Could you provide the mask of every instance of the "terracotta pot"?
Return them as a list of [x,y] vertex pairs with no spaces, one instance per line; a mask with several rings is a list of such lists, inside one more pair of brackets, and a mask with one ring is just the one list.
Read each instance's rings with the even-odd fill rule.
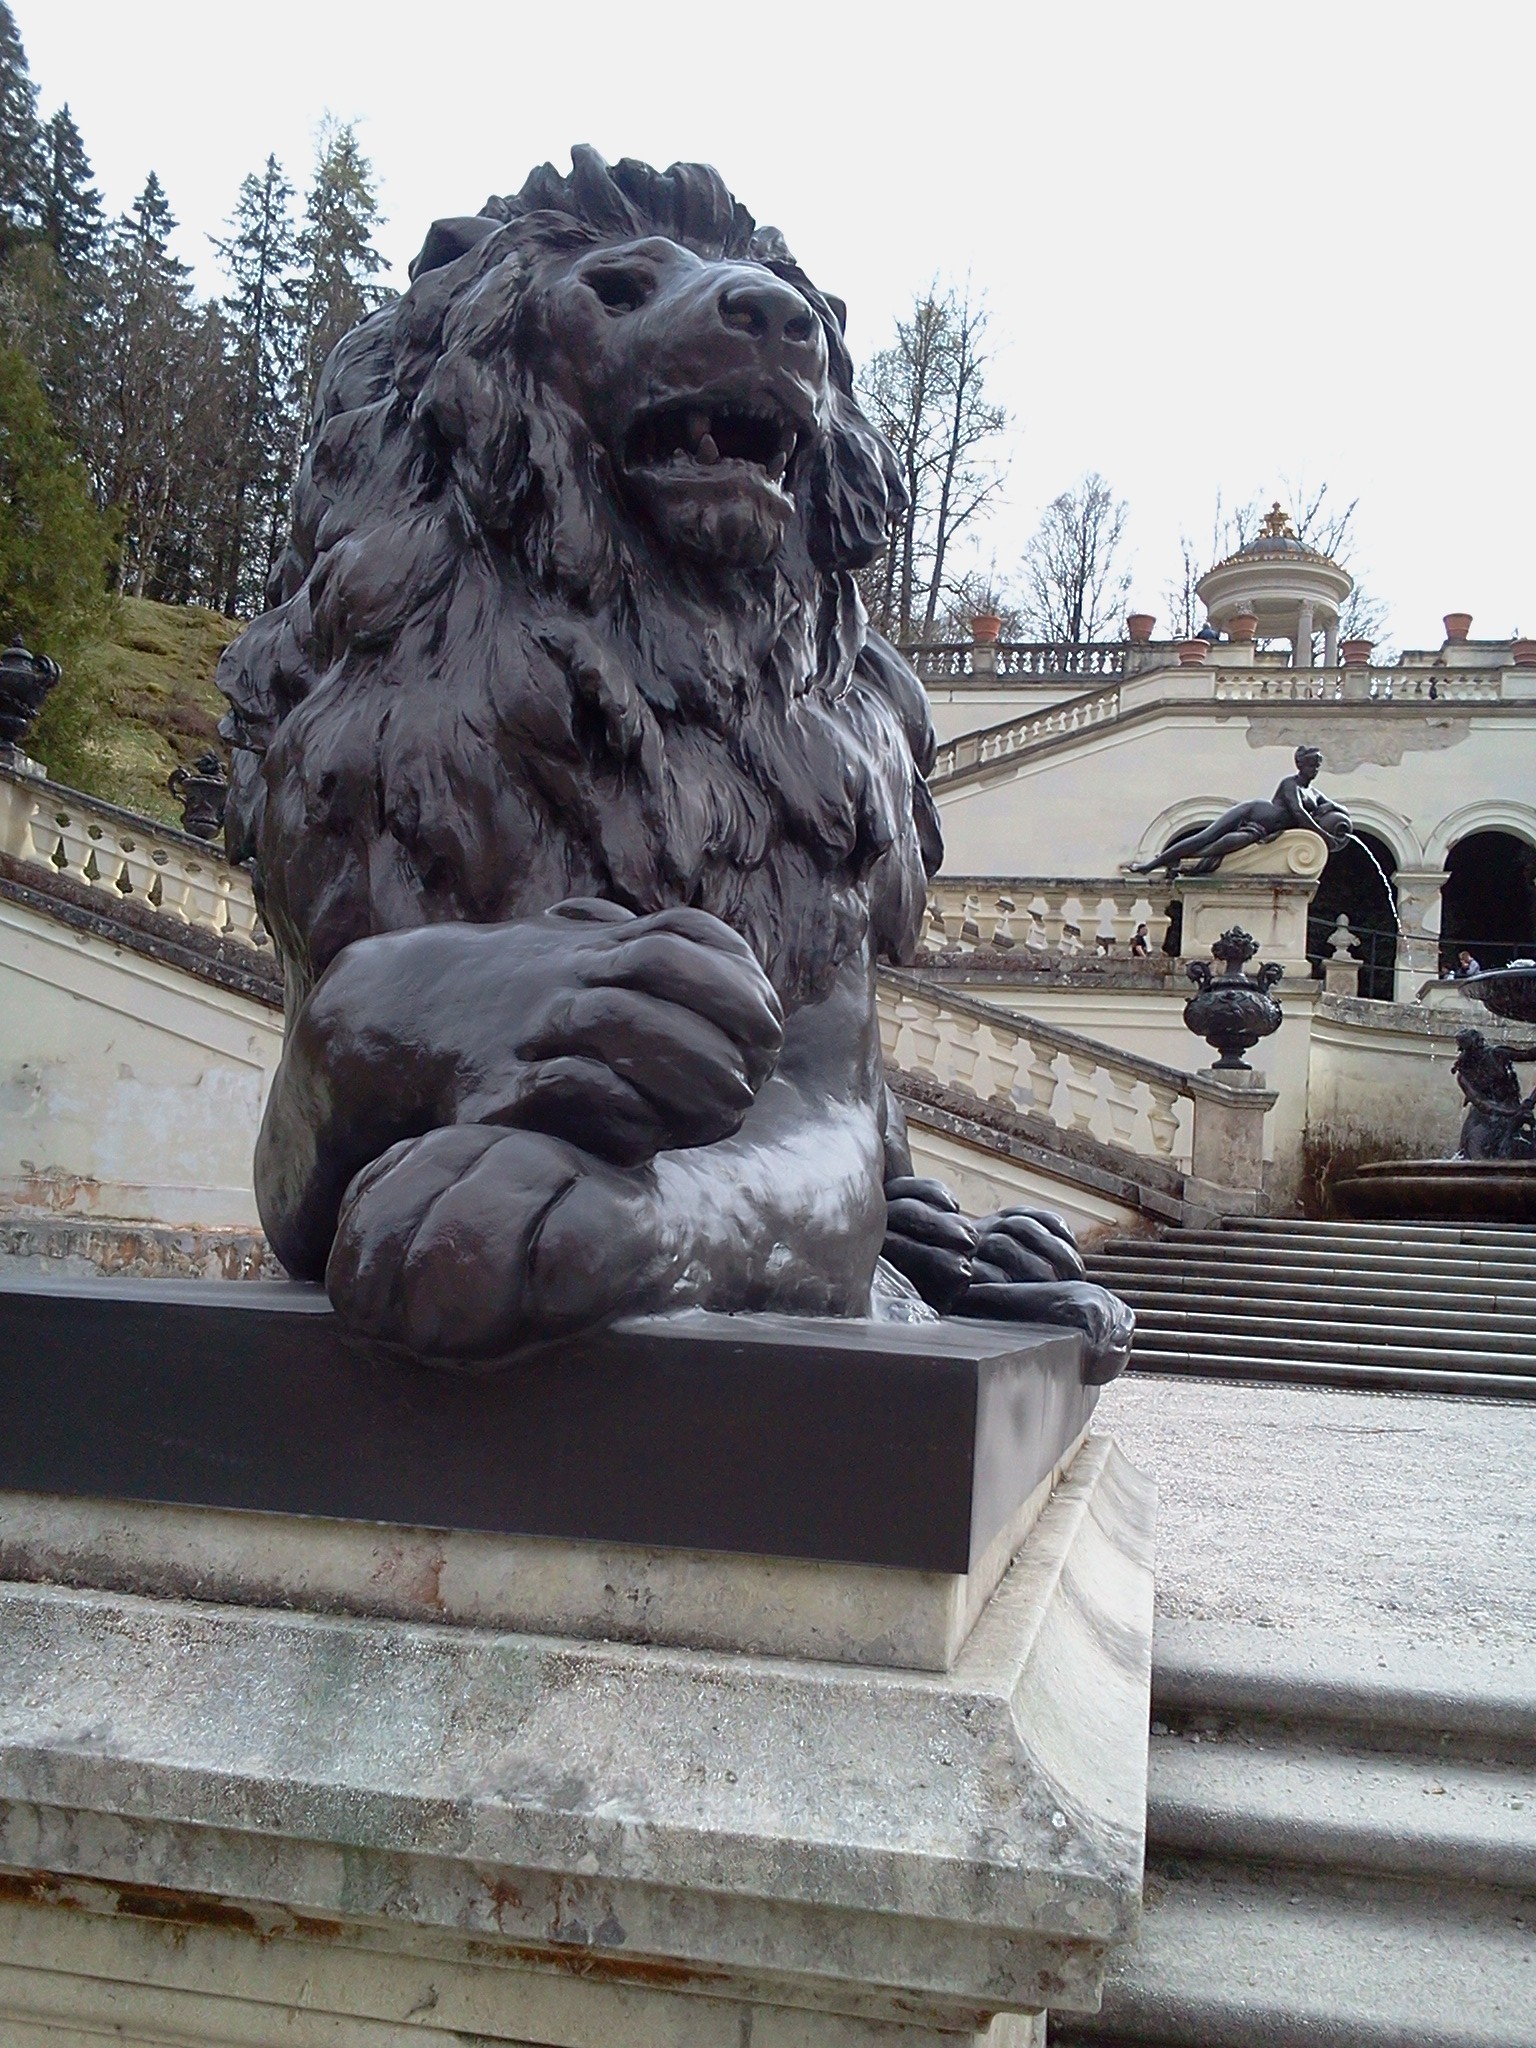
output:
[[1346,639],[1340,643],[1339,651],[1345,667],[1368,666],[1374,643],[1368,639]]
[[1472,615],[1458,612],[1445,615],[1443,621],[1447,642],[1459,644],[1466,642],[1469,636],[1472,623]]
[[1135,645],[1145,645],[1150,642],[1156,622],[1155,615],[1136,613],[1128,615],[1125,622],[1129,639]]
[[1536,639],[1516,638],[1512,643],[1512,657],[1515,666],[1521,668],[1536,668]]
[[1235,643],[1251,643],[1256,636],[1258,622],[1257,615],[1251,612],[1242,612],[1229,619],[1227,626],[1228,637]]
[[1209,649],[1210,643],[1202,639],[1195,638],[1180,641],[1177,646],[1178,657],[1181,664],[1187,666],[1199,665],[1204,662]]
[[1001,620],[998,614],[986,612],[979,612],[973,616],[971,623],[973,644],[987,645],[996,643],[1000,634]]

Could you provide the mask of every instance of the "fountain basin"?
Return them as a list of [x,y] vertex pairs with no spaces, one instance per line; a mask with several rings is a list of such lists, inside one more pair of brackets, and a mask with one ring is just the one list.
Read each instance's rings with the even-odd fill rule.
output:
[[1536,1023],[1536,965],[1523,961],[1502,969],[1484,970],[1461,981],[1460,986],[1477,997],[1490,1012],[1510,1022]]
[[1382,1161],[1369,1163],[1335,1183],[1332,1192],[1333,1209],[1341,1217],[1353,1220],[1413,1220],[1536,1225],[1536,1160],[1439,1160]]

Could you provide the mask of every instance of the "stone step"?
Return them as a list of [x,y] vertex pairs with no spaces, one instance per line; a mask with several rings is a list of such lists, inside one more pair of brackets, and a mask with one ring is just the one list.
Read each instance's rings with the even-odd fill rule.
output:
[[1407,1280],[1454,1290],[1476,1283],[1508,1293],[1536,1293],[1536,1275],[1523,1269],[1502,1269],[1469,1263],[1464,1265],[1408,1258],[1392,1261],[1379,1258],[1342,1259],[1308,1254],[1264,1258],[1250,1253],[1223,1258],[1204,1251],[1194,1254],[1171,1247],[1135,1251],[1112,1243],[1095,1249],[1094,1260],[1117,1267],[1124,1260],[1141,1269],[1189,1270],[1218,1278],[1291,1279],[1301,1288],[1318,1281],[1351,1284],[1369,1278],[1379,1281]]
[[1249,1278],[1239,1291],[1217,1285],[1218,1274],[1187,1273],[1183,1268],[1154,1265],[1138,1268],[1131,1262],[1102,1261],[1091,1255],[1086,1262],[1090,1276],[1123,1292],[1174,1305],[1192,1301],[1230,1306],[1234,1296],[1239,1302],[1323,1303],[1374,1310],[1388,1298],[1399,1307],[1449,1314],[1459,1320],[1481,1314],[1495,1320],[1536,1316],[1536,1289],[1522,1294],[1480,1286],[1458,1289],[1449,1284],[1412,1289],[1394,1285],[1388,1293],[1378,1286],[1309,1281],[1300,1289],[1292,1276]]
[[1473,1653],[1391,1637],[1369,1641],[1164,1618],[1155,1641],[1149,1780],[1149,1847],[1143,1937],[1114,1961],[1099,2016],[1052,2015],[1049,2038],[1079,2048],[1421,2048],[1509,2048],[1536,2038],[1536,1654],[1510,1645]]
[[1454,1368],[1431,1369],[1416,1364],[1362,1364],[1307,1358],[1252,1357],[1230,1352],[1199,1352],[1186,1349],[1158,1349],[1155,1342],[1150,1347],[1133,1346],[1131,1368],[1150,1375],[1192,1376],[1218,1381],[1317,1385],[1345,1389],[1522,1399],[1536,1399],[1536,1370],[1525,1374]]
[[1476,1248],[1402,1248],[1398,1250],[1370,1247],[1275,1247],[1243,1244],[1223,1238],[1192,1244],[1172,1234],[1166,1238],[1110,1239],[1095,1249],[1101,1254],[1180,1263],[1193,1258],[1225,1268],[1248,1265],[1298,1272],[1341,1270],[1436,1275],[1493,1276],[1536,1284],[1536,1259],[1519,1259]]
[[1536,1639],[1516,1646],[1496,1641],[1472,1654],[1394,1635],[1366,1639],[1294,1632],[1242,1622],[1183,1621],[1162,1615],[1157,1624],[1152,1682],[1152,1719],[1172,1725],[1200,1725],[1200,1716],[1259,1727],[1278,1720],[1294,1731],[1332,1730],[1338,1743],[1368,1743],[1378,1750],[1419,1750],[1428,1739],[1440,1754],[1448,1740],[1466,1738],[1480,1753],[1536,1763]]
[[[1089,1276],[1106,1285],[1188,1286],[1208,1300],[1248,1299],[1249,1290],[1263,1285],[1281,1291],[1282,1297],[1300,1304],[1316,1290],[1351,1290],[1378,1301],[1408,1293],[1411,1283],[1407,1275],[1360,1274],[1349,1270],[1300,1276],[1277,1267],[1227,1267],[1203,1264],[1187,1267],[1169,1262],[1125,1262],[1092,1258],[1087,1261]],[[1536,1284],[1509,1280],[1458,1280],[1438,1275],[1411,1289],[1415,1294],[1429,1294],[1474,1307],[1494,1305],[1502,1312],[1528,1313],[1536,1302]]]
[[1294,1341],[1299,1328],[1331,1348],[1361,1345],[1411,1351],[1495,1353],[1528,1364],[1536,1372],[1536,1326],[1528,1318],[1523,1329],[1511,1321],[1488,1318],[1482,1328],[1459,1327],[1385,1306],[1375,1315],[1363,1316],[1355,1308],[1327,1316],[1313,1303],[1299,1304],[1296,1314],[1277,1313],[1271,1303],[1267,1313],[1239,1302],[1200,1307],[1183,1304],[1170,1308],[1150,1304],[1134,1293],[1123,1292],[1137,1313],[1138,1328],[1145,1334],[1172,1338],[1186,1333],[1208,1339],[1232,1336],[1255,1341]]
[[1250,1283],[1235,1300],[1194,1285],[1183,1289],[1159,1279],[1143,1282],[1122,1278],[1115,1280],[1115,1290],[1138,1311],[1241,1316],[1244,1320],[1273,1318],[1290,1309],[1286,1321],[1295,1328],[1296,1314],[1304,1308],[1308,1321],[1333,1324],[1359,1322],[1369,1327],[1412,1328],[1430,1336],[1445,1336],[1449,1330],[1492,1333],[1536,1340],[1536,1300],[1509,1307],[1474,1305],[1474,1298],[1442,1294],[1407,1294],[1394,1289],[1387,1298],[1372,1290],[1308,1289],[1302,1295],[1293,1285],[1273,1283]]
[[1515,1226],[1439,1223],[1380,1222],[1272,1217],[1228,1219],[1212,1235],[1262,1236],[1282,1239],[1295,1236],[1379,1239],[1409,1242],[1445,1242],[1465,1244],[1506,1244],[1516,1249],[1536,1249],[1536,1230]]
[[1528,1757],[1509,1763],[1419,1754],[1381,1754],[1313,1736],[1296,1739],[1282,1729],[1257,1733],[1242,1724],[1223,1734],[1191,1728],[1154,1731],[1149,1752],[1148,1841],[1160,1856],[1329,1870],[1528,1891],[1536,1898],[1536,1787]]
[[1177,1235],[1176,1242],[1218,1249],[1239,1247],[1246,1252],[1287,1255],[1298,1250],[1346,1251],[1373,1256],[1408,1257],[1424,1256],[1452,1262],[1467,1258],[1522,1264],[1536,1270],[1536,1246],[1528,1236],[1524,1241],[1461,1243],[1446,1239],[1360,1236],[1299,1230],[1282,1236],[1236,1229]]
[[1149,1862],[1142,1936],[1112,1963],[1101,2012],[1091,2018],[1051,2017],[1050,2039],[1079,2048],[1138,2042],[1164,2048],[1530,2048],[1536,2037],[1536,1902],[1507,1892],[1414,1883],[1364,1885],[1346,1876],[1169,1863]]
[[1409,1366],[1422,1369],[1536,1375],[1536,1350],[1529,1346],[1480,1345],[1460,1350],[1449,1345],[1398,1341],[1379,1333],[1347,1338],[1307,1326],[1304,1317],[1258,1331],[1234,1318],[1230,1327],[1209,1327],[1192,1320],[1171,1329],[1151,1324],[1139,1329],[1132,1349],[1143,1358],[1164,1351],[1281,1361],[1297,1358],[1353,1365]]

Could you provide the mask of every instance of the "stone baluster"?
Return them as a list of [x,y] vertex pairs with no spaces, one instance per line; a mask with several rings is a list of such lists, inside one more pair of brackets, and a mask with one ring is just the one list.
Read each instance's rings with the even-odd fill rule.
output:
[[987,1099],[1010,1107],[1014,1106],[1021,1056],[1021,1046],[1016,1033],[989,1023],[985,1035]]
[[1105,1079],[1105,1095],[1110,1125],[1110,1135],[1113,1141],[1134,1150],[1134,1137],[1140,1111],[1137,1100],[1137,1082],[1134,1077],[1107,1067],[1102,1069]]
[[946,1077],[950,1084],[966,1094],[977,1094],[976,1069],[981,1050],[978,1019],[964,1012],[953,1012],[947,1019],[948,1029],[946,1034],[949,1072]]
[[122,896],[145,907],[153,907],[152,896],[159,874],[152,857],[152,848],[131,835],[123,834],[117,839],[115,886]]
[[1102,1071],[1096,1056],[1068,1052],[1068,1070],[1066,1078],[1070,1108],[1070,1128],[1090,1132],[1100,1101],[1100,1075]]
[[1154,1154],[1164,1157],[1172,1157],[1179,1134],[1179,1105],[1181,1098],[1177,1090],[1154,1082],[1149,1084],[1150,1103],[1147,1112],[1147,1120]]
[[917,1070],[937,1077],[937,1054],[940,1036],[935,1008],[927,1003],[914,1000],[908,1021],[908,1034]]
[[1127,957],[1138,920],[1133,899],[1106,899],[1107,908],[1101,905],[1101,925],[1106,924],[1113,938],[1115,953]]
[[1038,1043],[1025,1037],[1030,1056],[1029,1073],[1032,1100],[1035,1110],[1054,1119],[1054,1105],[1058,1084],[1055,1049],[1047,1044]]

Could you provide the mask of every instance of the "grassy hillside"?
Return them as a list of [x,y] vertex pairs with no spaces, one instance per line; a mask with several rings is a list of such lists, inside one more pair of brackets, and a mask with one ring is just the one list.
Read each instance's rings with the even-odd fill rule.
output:
[[220,653],[240,629],[238,622],[200,608],[167,606],[145,600],[120,599],[106,636],[74,656],[24,746],[46,765],[51,778],[169,823],[180,823],[181,812],[165,786],[172,769],[217,742],[217,722],[225,706],[212,680]]

